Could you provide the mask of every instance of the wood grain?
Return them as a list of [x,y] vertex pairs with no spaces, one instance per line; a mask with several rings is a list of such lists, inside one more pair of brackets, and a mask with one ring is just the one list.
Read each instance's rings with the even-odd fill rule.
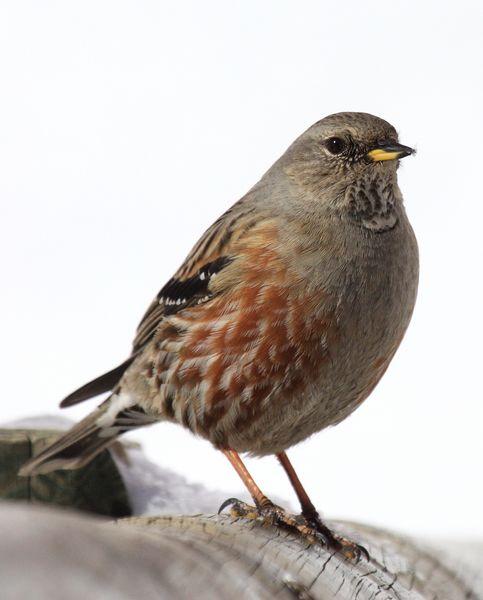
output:
[[319,547],[307,547],[287,533],[254,521],[234,520],[227,515],[209,516],[137,517],[110,522],[93,518],[84,514],[4,502],[0,506],[0,599],[11,600],[20,598],[85,600],[91,598],[123,600],[132,599],[250,599],[325,600],[331,598],[343,600],[474,600],[483,599],[483,544],[430,544],[362,525],[332,522],[334,528],[364,544],[371,553],[371,561],[353,564]]
[[[260,584],[271,598],[286,597],[308,599],[340,598],[346,600],[387,600],[446,599],[451,600],[483,598],[483,544],[473,546],[448,543],[437,545],[425,543],[364,525],[335,522],[330,524],[335,530],[363,544],[370,551],[371,561],[362,560],[357,564],[350,563],[340,556],[317,546],[308,547],[287,533],[259,523],[232,519],[226,516],[131,518],[119,521],[120,525],[160,538],[171,538],[198,555],[201,562],[209,557],[218,581],[226,582],[243,581],[243,598],[258,598]],[[215,597],[237,597],[233,587],[230,594]]]

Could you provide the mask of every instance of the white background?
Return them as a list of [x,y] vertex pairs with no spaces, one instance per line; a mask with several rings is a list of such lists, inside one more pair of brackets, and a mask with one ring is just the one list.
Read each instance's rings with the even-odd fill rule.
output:
[[[350,419],[291,450],[290,455],[315,502],[328,516],[355,519],[421,535],[483,536],[482,247],[482,165],[481,2],[281,1],[42,1],[4,0],[0,5],[0,92],[1,420],[57,411],[57,402],[72,389],[122,361],[128,353],[134,330],[149,301],[175,270],[205,227],[250,187],[300,132],[324,115],[343,110],[367,111],[384,117],[398,128],[402,143],[417,146],[418,156],[406,159],[400,170],[400,182],[421,249],[421,282],[417,307],[410,329],[386,376],[367,402]],[[223,456],[178,427],[161,424],[136,434],[152,459],[213,487],[236,491],[241,484]],[[274,458],[248,461],[264,491],[293,500],[288,484]],[[69,416],[79,418],[95,405],[91,402],[71,410]]]

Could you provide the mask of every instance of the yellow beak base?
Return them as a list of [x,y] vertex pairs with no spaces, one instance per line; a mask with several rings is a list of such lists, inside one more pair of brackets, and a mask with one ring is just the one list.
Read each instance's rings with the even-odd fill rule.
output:
[[378,149],[371,150],[368,154],[369,158],[375,162],[391,160],[396,160],[403,152],[392,151],[390,152],[383,149],[378,148]]
[[396,160],[415,153],[415,152],[412,148],[396,143],[382,143],[380,146],[371,150],[367,153],[367,157],[371,160],[375,162],[387,161],[392,160]]

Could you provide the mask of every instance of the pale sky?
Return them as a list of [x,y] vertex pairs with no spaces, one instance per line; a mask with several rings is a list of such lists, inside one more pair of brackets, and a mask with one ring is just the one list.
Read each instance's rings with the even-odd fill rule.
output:
[[[329,113],[347,110],[372,112],[394,123],[403,143],[418,148],[417,157],[406,159],[399,172],[407,209],[421,246],[421,276],[418,304],[407,335],[384,379],[364,405],[342,424],[319,434],[288,452],[314,502],[328,517],[353,519],[420,535],[483,536],[483,431],[482,350],[483,320],[481,150],[483,136],[481,63],[483,30],[482,2],[328,1],[96,1],[72,2],[6,0],[0,4],[0,223],[2,407],[0,421],[38,414],[59,414],[59,399],[80,385],[125,359],[137,324],[152,297],[169,278],[207,225],[247,191],[302,130]],[[242,485],[224,457],[179,427],[162,424],[131,435],[143,445],[150,458],[210,487],[239,490]],[[287,481],[273,458],[246,462],[264,491],[295,503]],[[95,406],[96,399],[62,414],[77,419]]]

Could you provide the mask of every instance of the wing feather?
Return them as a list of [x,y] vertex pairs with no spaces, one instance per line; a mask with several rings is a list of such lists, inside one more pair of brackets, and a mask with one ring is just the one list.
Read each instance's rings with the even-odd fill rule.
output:
[[209,302],[217,293],[211,287],[212,278],[217,275],[231,263],[234,257],[232,251],[233,245],[260,220],[254,218],[254,208],[247,205],[246,198],[238,202],[213,224],[198,241],[174,276],[165,284],[148,308],[137,328],[130,357],[118,367],[86,384],[66,397],[61,403],[61,407],[71,406],[102,393],[115,389],[124,373],[153,337],[165,318],[190,307]]
[[260,221],[253,216],[254,208],[245,206],[243,200],[236,204],[214,223],[205,233],[191,251],[181,266],[175,274],[160,291],[149,307],[138,326],[133,344],[133,353],[137,353],[150,341],[163,320],[167,316],[172,315],[188,307],[209,301],[213,296],[210,284],[213,277],[219,273],[231,263],[234,257],[232,251],[234,244],[254,226]]

